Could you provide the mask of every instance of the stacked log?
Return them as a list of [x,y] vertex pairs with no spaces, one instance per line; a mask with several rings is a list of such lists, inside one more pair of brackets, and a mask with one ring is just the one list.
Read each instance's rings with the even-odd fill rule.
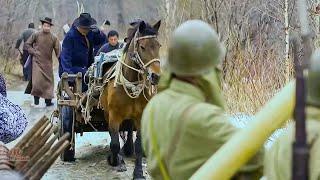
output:
[[55,161],[58,157],[69,144],[68,137],[71,136],[67,133],[60,136],[59,132],[57,127],[52,124],[47,117],[44,117],[39,120],[27,134],[19,141],[13,149],[9,150],[3,145],[0,145],[0,173],[6,171],[15,171],[19,173],[24,179],[40,179]]

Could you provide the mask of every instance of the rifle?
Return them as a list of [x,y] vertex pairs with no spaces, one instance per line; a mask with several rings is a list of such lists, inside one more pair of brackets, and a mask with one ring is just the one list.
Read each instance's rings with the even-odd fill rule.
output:
[[295,64],[296,78],[296,100],[294,113],[295,125],[295,140],[293,144],[293,151],[292,157],[293,155],[292,174],[292,180],[308,180],[308,167],[309,151],[308,146],[306,140],[306,135],[307,137],[305,125],[306,127],[305,118],[306,120],[305,110],[305,99],[306,95],[305,90],[305,82],[303,70],[303,66],[299,63],[298,50],[298,46],[297,39],[294,39],[293,42],[294,60]]
[[311,35],[308,22],[307,9],[305,0],[298,0],[298,9],[301,27],[301,32],[303,51],[303,62],[301,63],[299,62],[298,41],[295,37],[293,43],[294,59],[296,75],[296,103],[294,112],[295,126],[295,140],[291,147],[293,148],[292,155],[292,180],[308,180],[309,172],[309,150],[307,142],[306,121],[306,116],[305,112],[306,102],[305,103],[306,95],[306,91],[304,74],[305,70],[309,65],[309,61],[312,52],[311,47]]

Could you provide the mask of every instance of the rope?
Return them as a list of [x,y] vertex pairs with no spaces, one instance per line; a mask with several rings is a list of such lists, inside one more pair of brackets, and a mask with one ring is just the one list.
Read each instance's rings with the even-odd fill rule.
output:
[[[140,40],[144,39],[157,38],[157,36],[155,35],[145,36],[141,37],[137,37],[138,35],[138,31],[137,31],[134,37],[134,45],[133,43],[134,48],[135,62],[139,65],[141,69],[138,69],[127,64],[124,60],[127,56],[127,53],[123,54],[123,56],[118,58],[118,62],[120,62],[119,67],[119,68],[115,70],[120,72],[116,72],[115,83],[114,81],[114,86],[118,85],[122,85],[123,88],[126,93],[130,98],[135,99],[139,97],[142,92],[144,97],[148,102],[149,100],[145,93],[145,89],[149,89],[146,82],[148,80],[145,78],[141,81],[140,81],[140,77],[139,75],[143,75],[147,72],[147,68],[153,63],[158,62],[160,63],[160,59],[156,58],[152,59],[152,60],[145,64],[142,60],[139,54],[136,49],[136,43]],[[138,73],[138,78],[139,80],[134,82],[131,82],[124,77],[123,72],[123,67],[122,65]],[[103,88],[113,77],[108,75],[107,73],[107,78],[105,79],[103,83]],[[130,94],[129,90],[130,88],[131,92]],[[100,103],[100,99],[99,97],[99,101]]]
[[146,64],[145,63],[144,68],[146,68],[150,65],[155,62],[159,62],[160,64],[160,59],[156,58],[154,59],[153,59]]
[[149,102],[150,98],[149,100],[145,94],[145,91],[143,91],[143,95],[145,99]]
[[127,64],[121,59],[121,61],[120,59],[121,64],[125,65],[126,67],[139,73],[142,74],[144,73],[143,70],[140,70],[133,67]]
[[[134,38],[137,39],[134,41],[140,41],[138,40],[146,39],[157,38],[157,36],[155,35],[147,35],[149,36],[138,37]],[[138,32],[138,31],[137,30],[137,32]]]
[[88,120],[88,124],[92,127],[95,132],[99,132],[98,131]]
[[[87,77],[89,73],[90,70],[86,71],[86,73],[84,75],[84,82],[87,86],[89,83],[89,81],[87,82],[85,77]],[[90,69],[90,68],[89,67],[89,69]]]
[[[135,82],[131,82],[126,79],[125,78],[123,75],[122,69],[121,67],[120,73],[121,83],[126,93],[130,98],[135,99],[139,97],[141,93],[144,89],[145,85],[145,81],[140,81],[143,83],[141,84],[139,81]],[[138,90],[134,91],[133,88],[131,88],[132,94],[134,95],[131,95],[130,91],[129,93],[127,86],[128,88],[127,84],[131,84],[132,86],[137,87],[136,89]],[[142,85],[140,88],[139,89],[139,85]],[[133,84],[137,84],[136,86]]]
[[53,119],[55,118],[59,118],[59,111],[58,110],[54,110],[50,116],[50,121],[53,125]]
[[72,133],[70,145],[71,145],[70,147],[70,151],[71,150],[75,149],[73,148],[75,144],[74,141],[75,141],[74,138],[75,138],[74,135],[75,134],[74,131],[75,117],[75,112],[73,109],[73,115],[72,119],[73,117],[72,129]]
[[[120,69],[119,76],[120,78],[120,82],[116,81],[116,82],[118,85],[122,85],[126,93],[130,98],[134,99],[139,97],[142,92],[144,97],[147,101],[149,101],[145,93],[145,89],[149,89],[149,88],[146,83],[146,79],[145,79],[141,81],[131,82],[126,79],[123,74],[122,69],[121,67]],[[139,90],[134,91],[132,87],[131,89],[132,93],[131,94],[128,90],[128,84],[137,88],[134,88]],[[159,60],[155,59],[149,62],[149,63],[145,65],[146,67],[153,63],[158,61]],[[139,85],[141,85],[141,86],[139,89]],[[135,85],[136,84],[138,85]]]

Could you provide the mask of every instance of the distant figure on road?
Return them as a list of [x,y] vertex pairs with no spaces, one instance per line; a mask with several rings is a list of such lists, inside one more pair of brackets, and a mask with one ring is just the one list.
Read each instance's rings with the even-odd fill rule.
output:
[[50,32],[52,25],[53,27],[52,19],[47,17],[41,21],[42,25],[42,30],[34,34],[30,37],[26,43],[27,48],[29,53],[33,56],[32,61],[32,80],[30,81],[26,90],[26,93],[34,96],[34,106],[39,106],[39,99],[44,97],[46,106],[53,106],[52,100],[54,97],[54,82],[53,69],[52,54],[54,50],[56,55],[59,58],[60,51],[60,47],[58,38]]
[[119,43],[119,35],[117,31],[113,30],[111,30],[108,34],[107,39],[108,37],[108,43],[104,44],[100,49],[97,54],[98,56],[101,52],[106,53],[110,52],[116,49],[119,49],[123,47],[123,43]]
[[102,46],[106,43],[107,43],[107,35],[111,24],[109,20],[106,19],[100,27],[100,32],[101,36],[105,38],[105,40],[103,44],[95,45],[94,50],[95,54],[93,55],[96,55],[94,56],[99,55],[98,52]]
[[100,26],[101,31],[105,34],[108,34],[108,30],[111,24],[109,20],[107,18],[103,23],[101,27]]
[[3,143],[8,143],[16,139],[22,134],[26,127],[28,123],[26,118],[25,115],[20,107],[14,104],[7,99],[6,86],[5,81],[2,75],[0,73],[0,141],[5,142]]
[[18,40],[17,40],[15,48],[21,53],[19,49],[22,42],[24,43],[23,48],[23,54],[22,52],[20,62],[23,68],[24,81],[31,80],[31,68],[24,68],[24,64],[25,64],[29,55],[28,51],[27,50],[25,44],[28,39],[29,39],[32,34],[36,32],[34,23],[30,23],[28,26],[28,29],[24,30],[21,34]]

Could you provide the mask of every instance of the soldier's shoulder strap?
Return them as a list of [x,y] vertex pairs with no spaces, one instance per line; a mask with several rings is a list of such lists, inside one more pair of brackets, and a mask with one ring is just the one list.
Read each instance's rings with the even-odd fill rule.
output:
[[166,158],[164,158],[168,161],[170,161],[171,158],[175,151],[176,147],[176,146],[181,138],[181,132],[184,128],[187,123],[188,119],[190,119],[190,115],[193,113],[194,107],[199,103],[193,103],[189,105],[187,105],[187,106],[180,115],[179,113],[177,119],[179,120],[176,122],[177,124],[174,134],[174,136],[172,136],[172,138],[170,142],[169,147]]
[[[161,156],[159,149],[160,149],[159,146],[157,137],[154,125],[154,119],[152,119],[149,124],[150,126],[151,138],[152,150],[156,156],[160,170],[162,177],[165,180],[170,180],[170,176],[167,167],[166,167],[162,157]],[[175,146],[179,140],[181,136],[181,131],[183,126],[179,126],[181,123],[183,119],[188,119],[188,114],[189,116],[192,111],[189,111],[198,103],[192,103],[188,105],[187,106],[184,110],[183,110],[181,114],[180,113],[178,114],[177,115],[178,122],[176,122],[178,125],[176,130],[175,128],[175,132],[170,144],[167,155],[166,159],[170,159],[176,146]],[[185,122],[181,124],[186,124]]]

